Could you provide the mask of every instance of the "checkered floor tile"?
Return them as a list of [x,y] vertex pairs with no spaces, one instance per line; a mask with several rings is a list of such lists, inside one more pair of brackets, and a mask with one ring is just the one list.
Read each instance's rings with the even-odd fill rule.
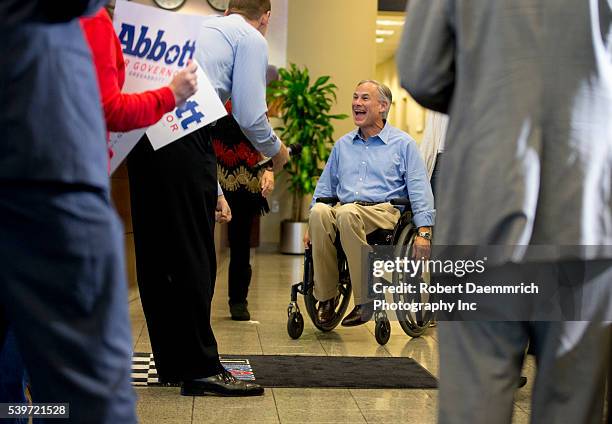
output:
[[[160,386],[159,380],[152,353],[140,352],[134,352],[132,360],[132,382],[134,386]],[[238,379],[252,381],[256,379],[248,359],[241,359],[221,358],[222,365]]]

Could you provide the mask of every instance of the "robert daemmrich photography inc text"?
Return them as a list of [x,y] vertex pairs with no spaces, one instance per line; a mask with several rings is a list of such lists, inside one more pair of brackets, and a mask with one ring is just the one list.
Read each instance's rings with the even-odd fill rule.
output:
[[434,256],[430,259],[422,258],[417,259],[397,246],[377,246],[372,251],[364,252],[368,269],[365,289],[373,301],[375,311],[393,311],[404,319],[407,313],[417,314],[425,312],[436,315],[436,320],[501,321],[561,321],[580,320],[596,297],[596,287],[584,285],[585,276],[597,270],[588,268],[582,261],[570,261],[543,267],[538,261],[518,263],[500,260],[504,256],[494,247],[488,250],[479,246],[479,252],[487,252],[486,255],[465,254],[466,248],[451,250],[452,255]]

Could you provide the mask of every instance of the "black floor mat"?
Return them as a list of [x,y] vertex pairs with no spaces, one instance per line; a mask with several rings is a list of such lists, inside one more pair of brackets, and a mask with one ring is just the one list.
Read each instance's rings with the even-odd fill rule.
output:
[[[222,355],[222,362],[237,378],[254,381],[266,387],[303,388],[362,388],[366,389],[381,388],[391,388],[432,389],[438,387],[435,377],[411,358],[379,357],[358,357],[279,355]],[[134,353],[134,362],[135,366],[133,370],[134,385],[157,385],[157,375],[150,354]]]

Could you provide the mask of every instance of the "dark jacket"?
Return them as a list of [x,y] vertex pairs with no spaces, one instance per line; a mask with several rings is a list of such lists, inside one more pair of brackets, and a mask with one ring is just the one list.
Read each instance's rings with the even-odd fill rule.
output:
[[15,181],[37,181],[75,183],[104,188],[108,185],[105,130],[96,80],[90,53],[76,17],[94,12],[104,4],[104,0],[74,0],[63,2],[60,7],[56,2],[47,1],[3,0],[0,4],[0,104],[0,182]]
[[[449,113],[450,118],[436,197],[436,242],[440,245],[506,245],[509,260],[556,260],[566,257],[592,259],[612,257],[612,39],[612,4],[608,1],[537,0],[456,1],[451,0],[410,0],[402,43],[397,56],[401,81],[416,101],[428,108]],[[526,244],[543,248],[525,250]]]

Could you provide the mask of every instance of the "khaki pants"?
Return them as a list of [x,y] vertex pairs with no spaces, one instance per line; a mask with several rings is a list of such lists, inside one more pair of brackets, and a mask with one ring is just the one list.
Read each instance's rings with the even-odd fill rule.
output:
[[367,276],[362,275],[362,258],[363,248],[368,246],[366,239],[366,235],[378,229],[393,229],[400,216],[400,212],[389,203],[384,203],[371,206],[363,206],[351,203],[333,207],[317,202],[312,209],[309,220],[309,231],[312,247],[314,274],[314,295],[317,300],[322,301],[328,300],[337,295],[339,275],[335,242],[337,232],[339,231],[341,244],[347,257],[355,304],[359,305],[368,302],[367,293],[362,293],[362,288],[366,286],[362,279]]

